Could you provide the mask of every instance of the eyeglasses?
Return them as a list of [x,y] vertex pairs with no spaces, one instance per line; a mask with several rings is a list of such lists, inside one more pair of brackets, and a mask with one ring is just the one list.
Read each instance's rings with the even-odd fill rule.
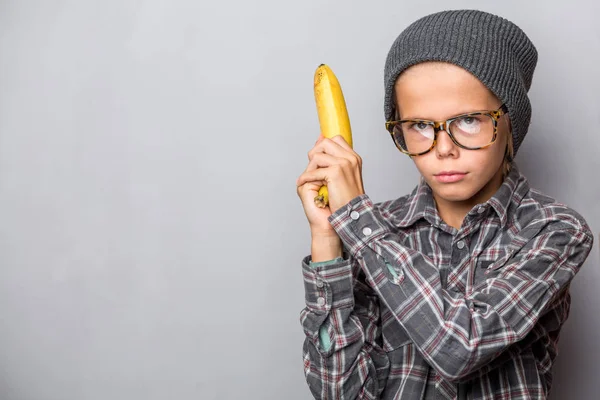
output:
[[477,150],[486,148],[493,144],[497,137],[497,127],[500,117],[508,113],[508,109],[504,103],[498,110],[475,112],[459,115],[444,121],[434,121],[418,119],[406,119],[394,121],[389,121],[385,123],[386,128],[390,133],[397,148],[402,152],[412,157],[425,154],[432,150],[436,144],[439,131],[443,130],[447,132],[453,142],[461,148],[469,150]]

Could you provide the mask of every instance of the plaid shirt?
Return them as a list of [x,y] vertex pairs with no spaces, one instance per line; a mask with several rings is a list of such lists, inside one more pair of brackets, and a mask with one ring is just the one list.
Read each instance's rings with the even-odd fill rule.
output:
[[331,215],[330,222],[344,243],[344,258],[311,265],[309,255],[302,260],[306,299],[300,318],[306,336],[303,349],[305,376],[313,396],[318,399],[545,399],[552,384],[551,369],[556,356],[560,328],[568,317],[570,305],[569,285],[587,257],[594,240],[586,221],[575,211],[532,188],[515,166],[491,200],[473,208],[466,216],[459,231],[444,223],[436,210],[430,187],[422,181],[409,196],[376,204],[365,194],[357,197]]

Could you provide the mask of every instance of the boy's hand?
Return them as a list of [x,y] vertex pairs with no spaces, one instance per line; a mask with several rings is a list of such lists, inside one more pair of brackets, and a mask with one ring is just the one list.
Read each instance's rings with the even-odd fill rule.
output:
[[[321,135],[312,149],[308,152],[309,163],[306,169],[297,180],[297,191],[301,200],[313,234],[331,234],[335,232],[329,223],[327,218],[341,207],[357,196],[365,193],[362,181],[362,159],[348,144],[340,135],[336,136],[330,139],[325,138]],[[328,186],[329,206],[322,209],[317,207],[314,203],[314,199],[323,183]]]

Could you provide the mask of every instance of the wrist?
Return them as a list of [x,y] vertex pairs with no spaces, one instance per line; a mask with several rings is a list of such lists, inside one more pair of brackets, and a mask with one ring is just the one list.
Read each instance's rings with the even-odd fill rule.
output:
[[341,240],[337,234],[330,235],[313,235],[311,243],[311,258],[312,262],[318,262],[331,260],[342,256],[342,244]]

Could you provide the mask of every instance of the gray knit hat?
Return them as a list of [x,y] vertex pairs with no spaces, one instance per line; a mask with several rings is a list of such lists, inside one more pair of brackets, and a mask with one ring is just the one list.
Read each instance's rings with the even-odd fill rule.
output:
[[531,106],[527,93],[531,85],[533,74],[537,61],[537,51],[533,44],[523,31],[513,23],[499,16],[476,10],[448,10],[428,15],[412,23],[395,40],[387,56],[384,73],[385,89],[384,109],[386,121],[394,118],[394,85],[399,74],[407,68],[415,64],[426,61],[445,61],[460,66],[473,74],[499,98],[507,106],[512,126],[514,153],[516,154],[527,132],[531,117]]

